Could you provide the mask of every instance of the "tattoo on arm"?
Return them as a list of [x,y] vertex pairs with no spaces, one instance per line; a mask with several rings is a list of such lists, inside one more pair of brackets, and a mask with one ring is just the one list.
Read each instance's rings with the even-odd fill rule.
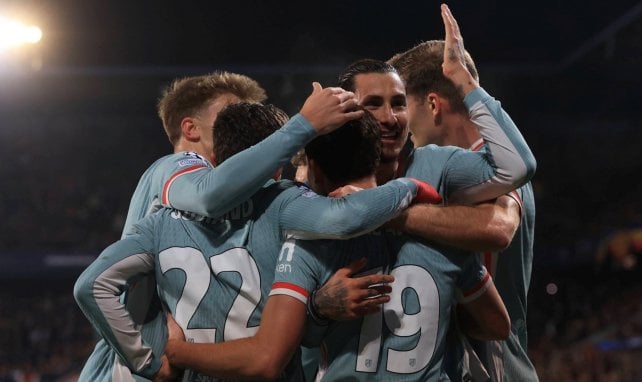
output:
[[320,309],[322,314],[327,317],[331,317],[344,316],[347,312],[347,307],[346,300],[348,295],[345,286],[334,286],[326,289],[322,288],[317,291],[315,298],[315,303]]

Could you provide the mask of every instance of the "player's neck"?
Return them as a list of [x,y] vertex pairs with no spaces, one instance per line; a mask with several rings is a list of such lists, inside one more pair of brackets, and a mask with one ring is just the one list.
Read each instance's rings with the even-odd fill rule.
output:
[[460,118],[448,129],[448,134],[445,135],[443,141],[438,144],[442,146],[456,146],[468,149],[481,138],[481,136],[477,127],[474,123],[467,119]]
[[384,163],[380,163],[376,171],[376,180],[377,184],[384,184],[389,181],[397,177],[397,171],[399,164],[399,160]]
[[211,160],[209,152],[208,154],[199,143],[186,141],[187,140],[180,140],[174,147],[174,153],[183,152],[195,152],[207,159]]
[[377,186],[377,182],[375,177],[373,174],[372,176],[368,176],[364,178],[348,182],[348,184],[340,185],[336,185],[334,189],[342,187],[348,185],[350,185],[358,188],[365,189],[373,188]]

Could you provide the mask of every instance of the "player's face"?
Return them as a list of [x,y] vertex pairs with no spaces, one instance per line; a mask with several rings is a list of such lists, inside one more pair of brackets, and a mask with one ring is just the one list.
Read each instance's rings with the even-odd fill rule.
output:
[[359,104],[372,113],[379,123],[382,139],[383,148],[382,153],[382,162],[390,162],[397,159],[408,137],[408,123],[405,88],[399,76],[395,73],[368,73],[355,75],[355,93]]
[[231,94],[222,94],[216,98],[202,111],[198,115],[195,119],[195,122],[200,130],[200,138],[202,146],[206,152],[210,153],[211,158],[213,155],[213,126],[219,112],[229,104],[241,102],[241,99],[235,95]]
[[417,97],[409,95],[407,99],[408,105],[408,114],[409,128],[411,133],[411,139],[415,147],[419,147],[431,144],[436,144],[441,145],[441,135],[435,123],[432,110],[427,99],[423,97]]

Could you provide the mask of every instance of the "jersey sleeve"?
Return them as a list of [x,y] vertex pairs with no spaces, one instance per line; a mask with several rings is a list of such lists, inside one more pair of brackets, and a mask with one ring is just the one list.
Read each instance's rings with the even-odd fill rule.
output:
[[299,196],[290,200],[283,208],[280,215],[281,227],[287,235],[300,239],[348,239],[374,230],[398,214],[411,203],[417,192],[417,185],[408,178],[398,178],[378,187],[367,189],[339,198],[331,198],[318,195],[304,185],[299,186],[300,190]]
[[522,135],[510,117],[502,108],[500,102],[493,98],[481,88],[477,88],[465,96],[464,101],[469,110],[471,120],[477,125],[488,149],[487,159],[493,168],[493,175],[487,180],[473,187],[464,188],[451,195],[451,202],[477,203],[483,201],[490,200],[502,195],[506,194],[528,182],[534,174],[536,169],[536,161],[530,149]]
[[[307,305],[312,292],[317,289],[334,273],[334,269],[328,261],[333,256],[323,256],[322,254],[331,249],[332,243],[326,240],[314,241],[289,239],[284,242],[278,259],[273,283],[269,295],[287,295]],[[329,326],[316,322],[309,314],[304,337],[301,342],[305,346],[319,346]]]
[[154,270],[154,257],[152,249],[151,232],[145,224],[151,219],[147,218],[135,226],[136,233],[126,237],[106,248],[95,261],[84,270],[77,280],[74,286],[74,296],[79,306],[92,325],[114,350],[125,364],[134,373],[151,379],[161,366],[160,354],[154,354],[150,346],[144,343],[141,333],[120,298],[129,281],[138,276],[152,274]]
[[187,167],[173,174],[164,184],[161,203],[165,206],[192,212],[205,216],[216,218],[250,197],[282,166],[302,147],[315,137],[316,132],[306,119],[302,115],[297,114],[278,130],[259,143],[231,157],[215,168],[199,165]]
[[[275,272],[275,276],[270,295],[288,295],[300,301],[305,304],[310,295],[310,293],[320,285],[321,277],[323,276],[321,271],[322,265],[319,261],[319,257],[314,255],[309,247],[313,246],[317,246],[323,243],[322,241],[308,242],[298,240],[291,238],[284,242],[278,258]],[[322,247],[316,247],[315,252],[323,251]]]
[[477,256],[468,256],[465,266],[462,269],[462,274],[457,283],[458,290],[457,295],[457,301],[461,303],[467,303],[476,299],[486,291],[493,282],[490,274],[482,264]]

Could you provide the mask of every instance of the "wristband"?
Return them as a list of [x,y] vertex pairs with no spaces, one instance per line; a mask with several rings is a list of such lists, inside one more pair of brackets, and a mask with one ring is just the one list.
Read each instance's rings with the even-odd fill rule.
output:
[[329,319],[325,317],[318,312],[318,308],[315,302],[315,298],[317,290],[315,289],[310,295],[307,301],[306,310],[308,315],[317,325],[322,326],[327,326],[329,323]]

